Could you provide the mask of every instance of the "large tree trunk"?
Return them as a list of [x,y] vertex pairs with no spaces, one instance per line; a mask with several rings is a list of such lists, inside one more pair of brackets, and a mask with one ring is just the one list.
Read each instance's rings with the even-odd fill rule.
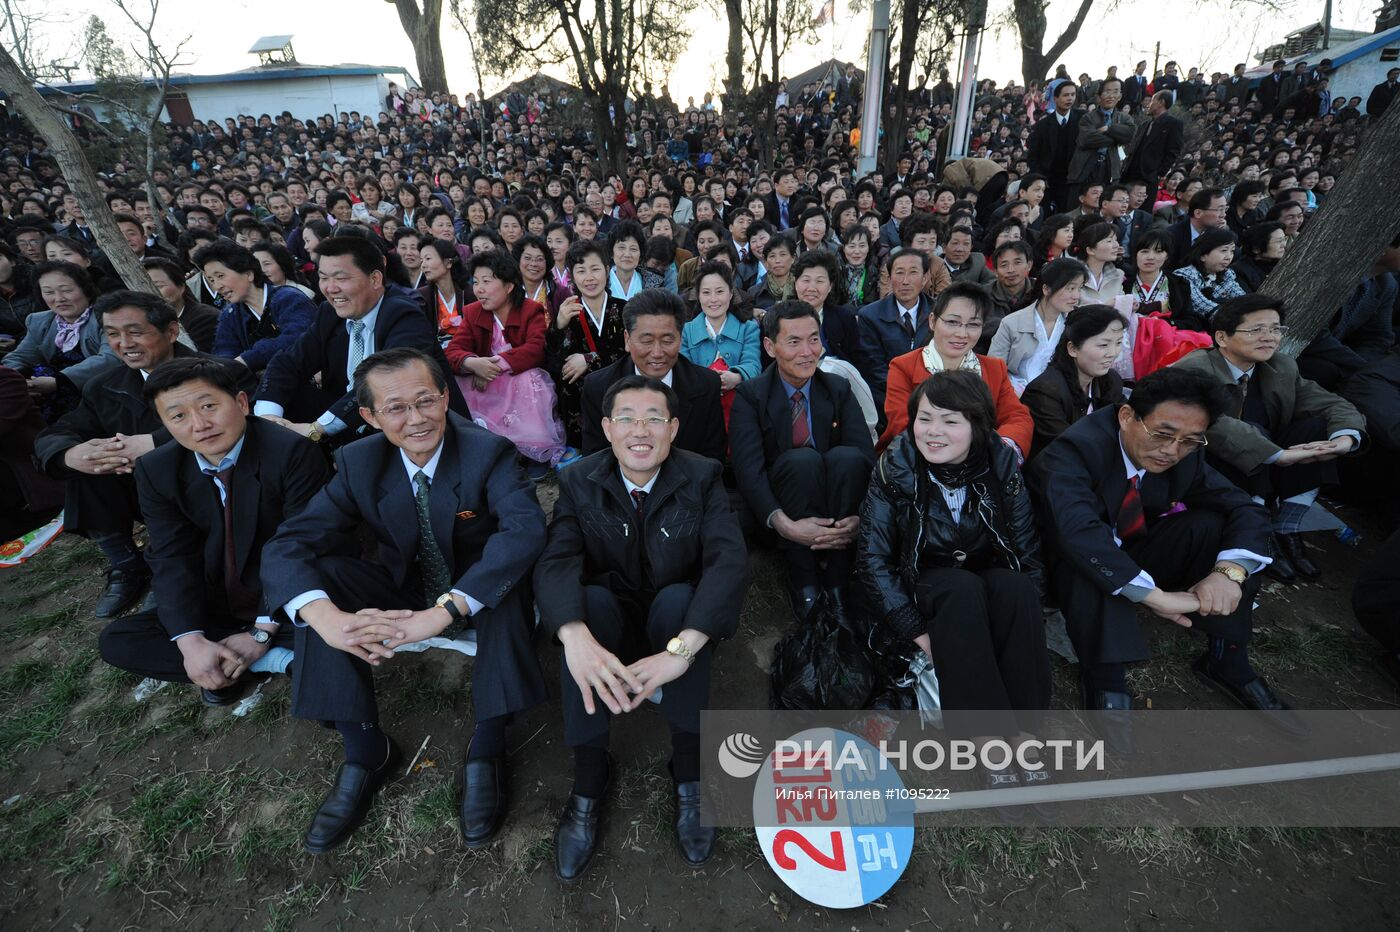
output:
[[1082,0],[1073,18],[1049,49],[1044,49],[1046,22],[1045,11],[1048,0],[1013,0],[1013,13],[1021,41],[1022,63],[1022,76],[1026,86],[1043,81],[1052,64],[1075,42],[1094,0]]
[[[626,178],[628,155],[624,126],[626,121],[625,108],[626,93],[624,89],[603,86],[592,95],[594,101],[591,108],[595,136],[597,143],[599,160],[606,172],[618,174]],[[610,105],[617,115],[615,120],[610,113]]]
[[724,0],[728,31],[727,37],[726,63],[728,76],[725,83],[725,92],[720,96],[726,113],[740,110],[745,93],[743,49],[743,0]]
[[1375,261],[1400,228],[1400,172],[1395,165],[1395,153],[1400,151],[1400,107],[1392,106],[1369,132],[1354,158],[1340,175],[1337,184],[1259,290],[1284,301],[1290,333],[1282,349],[1295,356],[1327,326],[1344,299],[1368,276]]
[[417,0],[388,0],[395,5],[403,28],[413,44],[421,88],[430,93],[447,93],[444,58],[441,41],[441,20],[442,0],[424,0],[421,12]]
[[93,232],[96,242],[128,288],[153,294],[158,292],[125,241],[105,201],[103,192],[78,140],[62,116],[50,108],[7,51],[0,47],[0,87],[49,146],[68,185],[73,191]]
[[904,0],[900,24],[900,49],[894,89],[891,101],[884,106],[892,106],[893,110],[884,138],[885,146],[883,169],[887,177],[891,177],[896,169],[898,158],[904,147],[904,139],[907,121],[907,103],[918,39],[921,0]]

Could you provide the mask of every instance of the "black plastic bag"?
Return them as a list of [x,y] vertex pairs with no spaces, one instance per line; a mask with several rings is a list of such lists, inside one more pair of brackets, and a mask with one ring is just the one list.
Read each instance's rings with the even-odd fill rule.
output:
[[846,626],[828,609],[823,596],[815,604],[806,621],[783,637],[775,647],[771,671],[771,704],[776,709],[799,710],[821,710],[864,709],[877,688],[883,681],[867,648],[867,637]]

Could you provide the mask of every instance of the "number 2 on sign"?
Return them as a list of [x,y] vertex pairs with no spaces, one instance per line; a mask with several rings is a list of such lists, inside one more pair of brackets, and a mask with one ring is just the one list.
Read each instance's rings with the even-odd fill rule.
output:
[[844,873],[846,869],[846,859],[840,831],[831,831],[832,855],[827,855],[820,851],[810,839],[793,829],[785,829],[778,832],[774,838],[774,857],[778,865],[785,870],[797,870],[797,861],[786,852],[789,844],[795,845],[815,863],[827,869]]

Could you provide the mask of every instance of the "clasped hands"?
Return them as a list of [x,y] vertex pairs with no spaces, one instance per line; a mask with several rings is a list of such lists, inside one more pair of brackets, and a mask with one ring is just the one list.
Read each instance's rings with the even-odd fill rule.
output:
[[1316,441],[1292,446],[1284,450],[1274,464],[1282,466],[1326,461],[1351,452],[1355,447],[1355,439],[1347,434],[1328,440]]
[[[1142,603],[1160,617],[1184,627],[1192,627],[1192,621],[1185,616],[1192,613],[1204,616],[1224,616],[1232,614],[1236,610],[1243,595],[1243,587],[1223,574],[1212,570],[1206,577],[1184,592],[1172,592],[1154,588]],[[1238,564],[1224,564],[1234,566]]]
[[396,648],[430,638],[442,632],[453,620],[445,608],[435,606],[424,610],[364,608],[352,614],[339,609],[326,599],[319,599],[300,609],[299,615],[329,646],[346,652],[374,666],[394,657]]
[[809,549],[818,550],[846,549],[854,544],[859,531],[860,516],[853,515],[838,519],[832,518],[809,517],[795,520],[790,518],[781,510],[774,514],[771,522],[773,530],[786,539]]
[[[590,716],[596,712],[595,694],[613,715],[632,711],[653,695],[657,689],[681,676],[688,670],[690,663],[682,657],[663,651],[642,658],[626,666],[617,656],[598,643],[583,621],[574,621],[561,626],[558,636],[563,645],[565,663],[581,694],[585,710]],[[690,632],[691,651],[698,651],[706,638],[697,632]]]
[[135,460],[154,449],[154,440],[151,434],[129,435],[119,433],[110,438],[95,438],[69,448],[63,455],[63,463],[68,468],[87,475],[118,475],[131,474],[134,470]]

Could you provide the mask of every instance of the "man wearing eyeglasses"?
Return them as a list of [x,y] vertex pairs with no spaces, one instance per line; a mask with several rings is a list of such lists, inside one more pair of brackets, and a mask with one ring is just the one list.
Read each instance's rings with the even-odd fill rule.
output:
[[1220,303],[1211,321],[1216,346],[1192,353],[1178,364],[1183,368],[1205,374],[1230,389],[1234,402],[1227,415],[1214,424],[1209,433],[1209,461],[1236,485],[1267,506],[1272,514],[1275,548],[1270,573],[1286,581],[1301,575],[1315,579],[1321,572],[1309,557],[1298,531],[1321,486],[1337,482],[1336,458],[1362,451],[1366,420],[1350,402],[1300,375],[1295,358],[1277,352],[1287,331],[1282,300],[1258,293]]
[[1270,723],[1290,734],[1304,734],[1303,725],[1253,670],[1248,659],[1252,598],[1258,587],[1255,574],[1270,562],[1270,530],[1267,511],[1206,463],[1207,433],[1231,406],[1227,389],[1195,371],[1169,367],[1140,379],[1126,405],[1095,411],[1064,432],[1033,460],[1027,477],[1040,504],[1040,524],[1052,586],[1080,662],[1084,704],[1111,750],[1125,756],[1134,752],[1125,669],[1151,656],[1133,607],[1139,603],[1162,619],[1206,634],[1206,650],[1193,665],[1197,674],[1245,708],[1265,712]]
[[1187,218],[1172,224],[1167,229],[1173,240],[1173,268],[1179,268],[1189,263],[1192,246],[1200,235],[1211,229],[1224,228],[1226,224],[1227,198],[1220,188],[1204,188],[1193,195],[1188,204]]
[[334,446],[342,445],[372,430],[361,414],[351,386],[354,369],[374,352],[399,347],[413,347],[429,355],[446,377],[449,405],[452,411],[467,417],[468,409],[438,342],[435,320],[430,322],[415,298],[386,290],[385,256],[372,242],[359,236],[340,235],[327,238],[317,247],[319,284],[326,299],[312,324],[296,342],[273,357],[265,370],[254,406],[254,414],[274,420],[316,442],[328,441]]
[[[546,540],[546,519],[516,459],[513,444],[446,409],[450,381],[427,353],[404,347],[376,352],[357,366],[352,383],[360,418],[381,433],[345,446],[335,453],[336,475],[297,516],[285,522],[263,553],[262,581],[269,606],[281,606],[297,628],[292,715],[335,725],[345,744],[345,760],[307,832],[304,846],[312,853],[324,853],[341,845],[364,819],[375,793],[399,763],[399,747],[380,727],[372,670],[395,659],[395,649],[464,625],[475,627],[478,647],[470,684],[476,723],[465,755],[460,825],[467,847],[485,846],[499,830],[505,811],[506,726],[512,716],[544,700],[544,684],[532,647],[528,575]],[[356,531],[367,526],[377,544],[377,560],[360,560]]]
[[548,543],[533,575],[542,626],[562,644],[561,683],[565,739],[575,755],[574,785],[555,832],[557,874],[568,883],[581,877],[596,850],[600,820],[613,768],[608,753],[611,718],[637,709],[648,698],[657,698],[671,733],[677,840],[682,857],[691,867],[705,863],[712,851],[716,831],[699,823],[699,719],[708,702],[713,643],[734,634],[748,576],[745,543],[721,480],[720,462],[673,446],[680,430],[676,391],[655,378],[628,374],[611,385],[603,399],[601,425],[611,447],[590,455],[563,472]]

